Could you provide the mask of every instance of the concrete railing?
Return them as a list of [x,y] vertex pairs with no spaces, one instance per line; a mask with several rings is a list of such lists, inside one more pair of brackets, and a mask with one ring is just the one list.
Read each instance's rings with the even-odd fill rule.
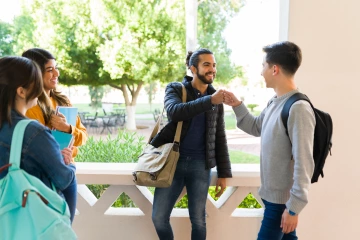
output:
[[[147,188],[134,185],[131,175],[135,164],[123,163],[77,163],[78,197],[77,212],[73,226],[79,238],[89,240],[107,239],[148,240],[158,239],[151,220],[153,195]],[[207,202],[207,240],[218,239],[224,240],[239,239],[250,240],[255,239],[261,223],[263,209],[241,209],[237,208],[250,191],[259,200],[257,193],[260,183],[259,164],[232,164],[233,178],[227,180],[227,189],[217,202],[209,194]],[[191,228],[187,209],[174,209],[171,216],[171,222],[176,239],[183,240],[190,239]],[[117,208],[111,207],[121,193],[126,193],[134,202],[137,208]],[[109,187],[98,200],[85,184],[109,184]],[[212,171],[212,186],[216,183],[216,171]],[[184,189],[179,199],[186,193]]]

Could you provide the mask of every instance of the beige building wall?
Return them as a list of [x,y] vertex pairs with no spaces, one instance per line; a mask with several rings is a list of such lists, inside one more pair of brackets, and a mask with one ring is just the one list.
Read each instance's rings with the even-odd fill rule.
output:
[[309,96],[317,107],[330,113],[333,119],[334,125],[332,156],[328,158],[325,168],[325,177],[311,187],[309,204],[300,216],[300,224],[298,230],[299,239],[306,240],[341,240],[360,239],[360,210],[359,206],[360,196],[360,159],[359,155],[360,145],[360,132],[359,127],[360,109],[359,105],[360,73],[359,55],[360,51],[360,0],[345,0],[341,1],[329,0],[290,0],[289,23],[289,40],[297,43],[303,49],[303,63],[297,75],[296,81],[301,90]]

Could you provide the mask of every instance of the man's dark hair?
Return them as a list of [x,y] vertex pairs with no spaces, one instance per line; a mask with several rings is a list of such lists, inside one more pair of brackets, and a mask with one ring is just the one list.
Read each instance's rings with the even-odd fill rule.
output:
[[284,71],[286,73],[290,75],[294,75],[301,64],[302,59],[302,55],[301,50],[296,44],[288,41],[282,41],[284,42],[279,42],[263,47],[263,50],[266,54],[266,62],[270,65],[279,65]]
[[210,50],[203,48],[199,49],[194,52],[190,51],[189,50],[186,58],[186,65],[189,69],[192,65],[193,66],[197,69],[198,69],[199,60],[199,56],[205,54],[209,54],[213,55],[213,54]]

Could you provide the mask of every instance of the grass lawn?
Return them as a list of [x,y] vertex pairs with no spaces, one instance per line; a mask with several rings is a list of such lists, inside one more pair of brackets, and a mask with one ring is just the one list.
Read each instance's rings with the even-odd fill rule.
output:
[[260,163],[260,157],[255,155],[250,154],[239,151],[233,150],[229,150],[230,158],[232,164],[239,163]]
[[[224,121],[225,119],[225,126],[226,130],[236,129],[236,119],[235,115],[233,111],[229,112],[225,112]],[[261,112],[259,111],[254,111],[250,113],[254,115],[255,116],[259,116]]]

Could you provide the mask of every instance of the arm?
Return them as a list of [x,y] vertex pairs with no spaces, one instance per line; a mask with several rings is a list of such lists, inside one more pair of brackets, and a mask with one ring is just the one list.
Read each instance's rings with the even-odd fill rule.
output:
[[67,133],[71,133],[74,137],[75,141],[74,142],[74,146],[80,146],[84,144],[86,142],[87,138],[87,133],[86,129],[81,122],[80,118],[78,115],[76,118],[76,126],[71,125],[67,122],[65,117],[62,113],[58,113],[58,115],[53,114],[51,117],[51,125],[57,130],[62,131]]
[[45,173],[56,187],[61,190],[65,189],[74,181],[75,177],[75,167],[73,164],[65,165],[63,157],[60,151],[59,146],[56,141],[51,134],[50,130],[44,128],[37,131],[34,135],[27,151],[29,151],[29,155],[37,162],[39,166]]
[[81,122],[81,120],[79,116],[77,116],[76,122],[76,126],[71,126],[72,130],[71,134],[73,135],[75,140],[74,142],[74,146],[80,146],[84,144],[87,140],[88,134],[87,136],[87,131],[85,127]]
[[[66,122],[66,120],[65,116],[60,113],[57,115],[52,115],[51,119],[51,123],[54,128],[65,132],[71,133],[74,137],[73,149],[72,156],[74,159],[77,155],[78,151],[77,145],[78,146],[84,145],[87,140],[88,134],[87,136],[87,131],[85,127],[81,122],[81,120],[79,116],[77,116],[76,121],[76,126],[71,125]],[[55,102],[54,100],[54,104],[58,104]]]
[[245,132],[249,134],[257,137],[262,135],[261,134],[262,122],[265,115],[266,109],[264,109],[258,117],[253,116],[248,110],[243,103],[237,107],[233,107],[234,112],[236,116],[237,123],[237,127]]
[[211,95],[200,98],[189,102],[189,98],[186,103],[182,103],[182,86],[178,83],[171,83],[166,87],[164,104],[169,118],[175,122],[181,121],[188,120],[201,113],[212,109]]
[[[65,116],[60,113],[57,115],[53,115],[51,120],[56,119],[63,118],[63,121],[59,121],[58,124],[56,120],[53,125],[53,121],[52,123],[53,127],[64,132],[66,132],[71,133],[74,137],[74,146],[80,146],[84,144],[87,140],[87,131],[85,127],[81,122],[81,120],[79,116],[76,117],[76,125],[74,126],[67,123]],[[58,106],[58,104],[54,99],[52,103],[56,106]],[[74,152],[73,157],[76,156],[77,151],[76,147]],[[68,98],[69,106],[73,106],[72,105],[69,99]]]
[[308,202],[308,191],[311,183],[311,179],[314,169],[313,153],[314,131],[316,123],[314,113],[309,103],[302,101],[298,101],[291,107],[289,115],[288,124],[289,135],[292,146],[292,153],[294,161],[294,173],[293,177],[294,181],[293,185],[290,191],[290,197],[286,204],[286,207],[298,215]]
[[234,112],[236,116],[237,122],[237,127],[242,130],[251,135],[256,136],[260,136],[261,134],[262,121],[265,115],[265,113],[266,109],[265,108],[258,118],[249,113],[248,109],[245,106],[242,101],[238,100],[235,95],[231,92],[227,91],[225,91],[224,96],[225,101],[223,102],[226,104],[233,107]]

